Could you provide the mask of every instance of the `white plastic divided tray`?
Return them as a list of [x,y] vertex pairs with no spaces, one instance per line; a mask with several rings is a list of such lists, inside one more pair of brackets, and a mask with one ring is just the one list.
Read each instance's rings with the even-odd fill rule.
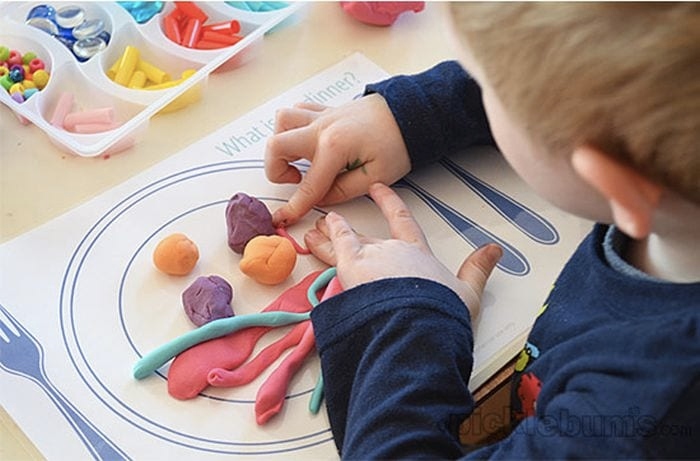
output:
[[[115,2],[71,2],[85,9],[86,17],[101,17],[105,22],[105,30],[111,34],[111,40],[105,49],[86,62],[79,62],[63,44],[48,34],[24,23],[28,13],[36,5],[48,4],[58,8],[67,4],[47,2],[0,2],[0,44],[24,53],[33,51],[43,60],[51,76],[47,87],[22,103],[14,101],[6,91],[0,89],[0,101],[44,131],[55,144],[80,156],[91,157],[118,150],[135,141],[138,134],[147,127],[150,118],[183,93],[196,85],[204,86],[210,73],[226,62],[225,69],[240,64],[245,57],[244,51],[260,40],[266,32],[299,9],[302,5],[296,2],[276,11],[262,12],[244,11],[222,2],[202,2],[197,4],[209,17],[209,23],[235,19],[239,21],[244,38],[232,46],[213,50],[190,49],[172,42],[163,31],[164,18],[175,8],[172,2],[165,3],[164,9],[145,24],[138,24],[127,10]],[[141,57],[177,78],[187,69],[195,69],[196,73],[175,87],[161,90],[144,90],[130,89],[111,81],[106,72],[123,53],[128,44],[139,49]],[[88,134],[73,133],[51,125],[49,121],[57,101],[64,92],[72,92],[75,99],[74,107],[85,110],[108,106],[114,108],[116,120],[121,123],[119,127],[107,132]]]

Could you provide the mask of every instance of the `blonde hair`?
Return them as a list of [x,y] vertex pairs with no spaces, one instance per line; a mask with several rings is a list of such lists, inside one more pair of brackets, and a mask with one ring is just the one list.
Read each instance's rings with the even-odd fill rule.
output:
[[636,169],[645,176],[696,203],[700,203],[700,3],[573,3],[456,3],[451,6],[456,28],[481,66],[490,84],[509,112],[550,152],[570,152],[573,147],[586,143],[596,146]]

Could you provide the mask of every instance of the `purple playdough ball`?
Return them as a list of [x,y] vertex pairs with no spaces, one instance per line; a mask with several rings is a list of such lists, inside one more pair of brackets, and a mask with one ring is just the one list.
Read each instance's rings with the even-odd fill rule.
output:
[[233,296],[233,290],[229,283],[221,277],[215,275],[198,277],[182,294],[182,300],[185,311],[189,318],[195,325],[200,326],[213,320],[233,316],[234,312],[230,304]]
[[226,210],[226,219],[228,235],[228,244],[231,249],[238,254],[242,254],[246,244],[253,238],[259,235],[271,235],[276,234],[276,230],[272,223],[272,217],[266,205],[259,200],[244,193],[238,192],[229,201]]

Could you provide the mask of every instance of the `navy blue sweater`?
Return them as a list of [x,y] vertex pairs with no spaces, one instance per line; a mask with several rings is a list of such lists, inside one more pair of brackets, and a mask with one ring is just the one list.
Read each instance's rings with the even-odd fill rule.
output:
[[[474,408],[467,384],[472,370],[473,338],[467,309],[455,293],[438,283],[423,279],[401,278],[378,281],[350,289],[318,305],[311,314],[324,374],[327,408],[336,445],[343,458],[353,459],[494,457],[499,458],[700,458],[700,284],[677,284],[639,278],[611,267],[602,246],[607,226],[597,225],[575,252],[559,276],[534,325],[529,338],[517,362],[514,376],[512,409],[520,424],[502,441],[467,454],[459,442],[458,427]],[[414,167],[471,144],[492,143],[478,88],[457,63],[448,62],[416,76],[399,76],[369,87],[367,91],[378,92],[387,99],[405,139]]]

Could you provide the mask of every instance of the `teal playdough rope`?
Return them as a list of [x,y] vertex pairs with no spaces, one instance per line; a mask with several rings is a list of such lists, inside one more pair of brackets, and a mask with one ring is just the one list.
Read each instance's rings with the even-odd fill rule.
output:
[[[312,307],[316,307],[319,303],[316,293],[323,287],[328,285],[332,278],[336,276],[336,269],[331,267],[318,276],[310,286],[307,292],[307,297]],[[324,387],[323,377],[322,373],[320,373],[316,384],[311,396],[309,404],[309,411],[313,414],[317,414],[320,409],[321,403],[323,399]]]
[[[300,313],[294,313],[283,311],[273,311],[242,315],[214,320],[194,330],[188,332],[162,345],[143,356],[133,367],[133,375],[135,379],[144,379],[177,355],[194,346],[205,341],[221,337],[246,328],[258,326],[269,326],[273,327],[284,326],[309,320],[310,312]],[[306,295],[313,308],[319,303],[316,292],[328,284],[336,273],[335,268],[329,268],[318,276],[310,286]],[[317,413],[320,406],[320,398],[318,398],[317,409],[312,412]],[[318,389],[319,383],[312,394],[312,400]]]
[[239,330],[256,326],[282,326],[301,322],[310,319],[310,312],[300,313],[294,313],[282,311],[274,311],[243,315],[215,320],[188,332],[162,345],[143,356],[135,365],[133,369],[133,376],[137,379],[145,378],[180,353],[202,342],[224,336]]

